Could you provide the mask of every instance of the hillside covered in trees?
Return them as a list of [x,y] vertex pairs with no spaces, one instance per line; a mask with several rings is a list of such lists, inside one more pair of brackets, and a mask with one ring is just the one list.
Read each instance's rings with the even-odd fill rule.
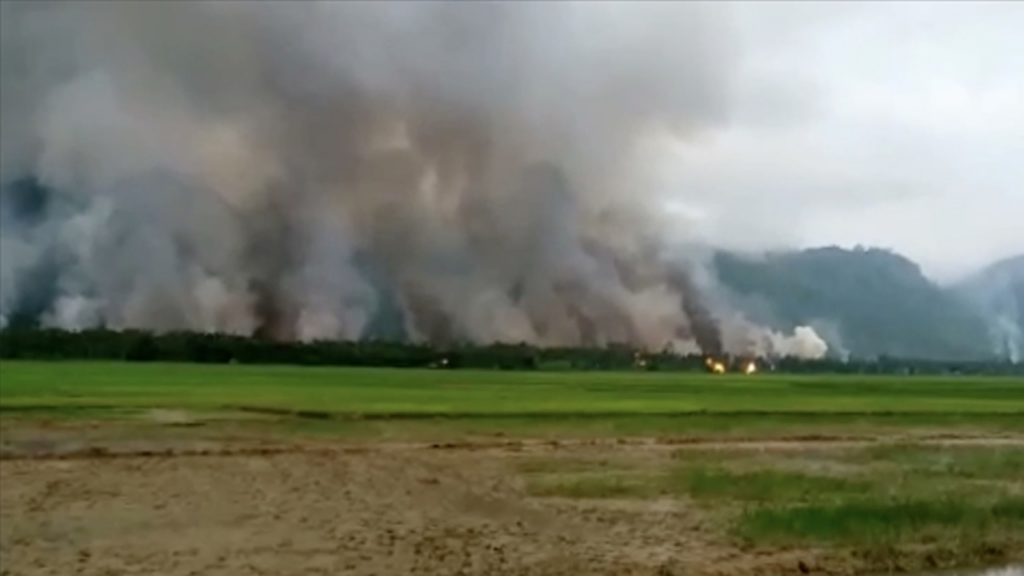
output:
[[[942,287],[926,278],[915,263],[895,253],[874,249],[843,249],[831,247],[748,257],[727,253],[717,253],[713,262],[726,298],[753,320],[783,331],[801,325],[811,325],[828,341],[833,352],[860,358],[886,356],[960,361],[996,357],[1019,359],[1019,335],[1024,323],[1024,309],[1018,305],[1024,301],[1024,256],[1000,263],[954,287]],[[1017,355],[1012,354],[1010,342],[1017,342]]]

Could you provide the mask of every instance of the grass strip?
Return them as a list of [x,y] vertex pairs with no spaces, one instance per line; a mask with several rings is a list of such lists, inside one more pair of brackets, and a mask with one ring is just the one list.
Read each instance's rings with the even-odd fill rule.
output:
[[782,544],[824,542],[870,547],[910,542],[945,541],[964,542],[981,539],[998,532],[1013,532],[1019,534],[1024,527],[1024,497],[1005,496],[989,503],[981,503],[965,498],[948,497],[931,500],[867,500],[827,503],[822,502],[796,506],[764,506],[748,509],[740,518],[737,531],[739,536],[748,542],[762,544]]
[[678,475],[677,482],[694,499],[725,499],[756,503],[789,502],[808,502],[823,499],[846,498],[865,495],[876,489],[876,483],[863,480],[838,477],[810,475],[780,470],[762,470],[740,473],[720,469],[698,468],[685,471]]

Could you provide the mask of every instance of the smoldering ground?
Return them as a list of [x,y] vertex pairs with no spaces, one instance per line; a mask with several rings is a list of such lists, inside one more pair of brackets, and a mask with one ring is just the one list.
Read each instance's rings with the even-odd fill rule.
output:
[[[530,342],[543,345],[602,345],[612,342],[722,353],[724,312],[715,310],[694,276],[700,261],[686,246],[667,246],[651,184],[649,151],[666,134],[679,138],[727,124],[738,53],[727,6],[695,3],[189,3],[3,2],[0,174],[4,187],[0,310],[6,319],[29,310],[51,325],[213,330],[281,338],[356,338],[389,334],[442,343],[454,340]],[[775,351],[805,349],[779,337]]]

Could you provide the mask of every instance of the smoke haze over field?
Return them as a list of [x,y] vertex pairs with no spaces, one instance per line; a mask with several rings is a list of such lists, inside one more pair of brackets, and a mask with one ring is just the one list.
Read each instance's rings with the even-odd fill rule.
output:
[[671,344],[681,351],[823,355],[828,348],[810,327],[787,338],[747,323],[712,300],[700,249],[686,243],[686,220],[665,223],[652,160],[669,137],[683,142],[729,125],[741,52],[729,6],[698,3],[205,3],[4,2],[1,6],[0,180],[3,184],[0,315],[35,314],[51,325],[213,330],[289,339],[340,338],[397,335],[444,344],[455,340],[529,342],[544,345],[600,345],[619,341],[656,350]]

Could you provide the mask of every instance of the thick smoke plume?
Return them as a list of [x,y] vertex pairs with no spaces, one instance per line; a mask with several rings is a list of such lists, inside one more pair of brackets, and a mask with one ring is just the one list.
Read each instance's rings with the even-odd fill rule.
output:
[[[626,343],[650,349],[738,353],[722,338],[721,315],[706,304],[685,248],[665,246],[650,182],[650,150],[668,134],[681,138],[728,122],[731,84],[737,64],[726,6],[697,3],[358,3],[2,2],[0,182],[4,182],[0,315],[35,314],[54,326],[213,330],[285,339],[403,337],[440,343],[465,340],[567,345]],[[821,355],[817,343],[792,353]]]

